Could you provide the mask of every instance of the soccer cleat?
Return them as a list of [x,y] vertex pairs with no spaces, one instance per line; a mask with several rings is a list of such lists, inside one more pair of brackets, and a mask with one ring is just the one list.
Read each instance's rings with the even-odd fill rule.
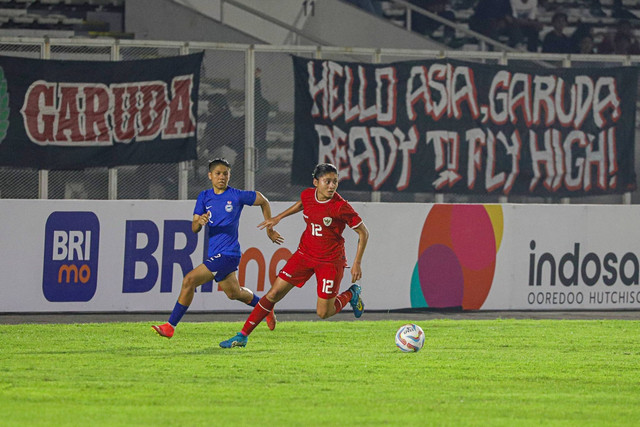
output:
[[272,309],[266,317],[265,319],[268,327],[270,330],[274,330],[276,326],[277,321],[275,313],[273,309]]
[[248,337],[239,332],[233,337],[227,340],[220,342],[220,347],[224,348],[241,347],[245,347],[248,341]]
[[358,284],[353,284],[349,289],[352,293],[352,297],[349,302],[353,310],[354,316],[359,319],[364,311],[364,304],[360,296],[361,292],[361,288]]
[[159,335],[163,337],[170,338],[173,336],[174,332],[174,328],[171,324],[167,323],[161,325],[155,326],[157,325],[152,325],[152,329]]

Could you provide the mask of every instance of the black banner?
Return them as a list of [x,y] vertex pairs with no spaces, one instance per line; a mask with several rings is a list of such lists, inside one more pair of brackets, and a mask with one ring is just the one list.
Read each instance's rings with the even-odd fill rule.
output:
[[58,170],[152,163],[172,163],[196,158],[196,121],[200,70],[203,53],[183,56],[131,61],[75,61],[41,60],[7,57],[0,57],[0,165],[5,166]]
[[384,64],[349,63],[294,57],[295,91],[295,123],[292,183],[307,184],[313,168],[318,162],[330,162],[338,166],[341,188],[346,190],[429,192],[551,196],[564,197],[626,192],[636,189],[634,165],[635,123],[638,71],[635,67],[556,69],[494,66],[451,60],[413,61]]

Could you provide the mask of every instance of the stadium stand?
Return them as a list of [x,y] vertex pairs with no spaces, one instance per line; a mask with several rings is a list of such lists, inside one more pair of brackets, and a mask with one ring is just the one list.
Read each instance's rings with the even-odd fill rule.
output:
[[124,32],[124,14],[125,0],[0,0],[0,36],[24,36],[75,37],[97,37],[134,38],[133,34]]
[[[606,41],[608,35],[616,33],[619,24],[627,25],[631,28],[632,36],[640,36],[640,0],[545,0],[539,2],[535,19],[541,24],[540,41],[552,30],[551,20],[554,14],[559,11],[565,12],[568,17],[568,24],[565,30],[566,35],[573,35],[578,28],[587,28],[591,35],[596,48],[592,53],[599,53],[597,47]],[[477,39],[468,36],[467,32],[470,20],[474,14],[478,0],[451,0],[446,8],[454,13],[456,21],[451,24],[457,24],[456,38],[460,41],[454,45],[449,44],[450,48],[459,48],[463,50],[481,50]],[[411,17],[408,10],[406,1],[390,0],[381,2],[384,17],[399,26],[411,29]],[[443,41],[444,32],[441,28],[431,34],[431,38],[437,41]],[[415,7],[430,2],[410,1]],[[517,47],[524,51],[525,45],[522,41]],[[427,15],[429,11],[422,8],[421,14]],[[506,38],[502,38],[497,41],[507,42]]]

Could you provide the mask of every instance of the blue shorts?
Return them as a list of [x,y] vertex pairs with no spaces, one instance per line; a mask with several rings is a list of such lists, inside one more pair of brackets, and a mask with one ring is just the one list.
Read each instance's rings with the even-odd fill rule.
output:
[[203,263],[214,275],[215,282],[219,282],[223,280],[231,273],[237,270],[241,257],[221,254],[218,254],[214,256],[206,259]]

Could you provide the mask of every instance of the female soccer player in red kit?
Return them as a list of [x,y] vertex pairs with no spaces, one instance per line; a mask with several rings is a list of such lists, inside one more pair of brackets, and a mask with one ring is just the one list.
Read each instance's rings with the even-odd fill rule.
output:
[[[279,223],[281,219],[301,211],[307,225],[301,237],[298,248],[280,272],[275,282],[266,295],[261,298],[249,316],[241,332],[229,339],[220,343],[222,348],[243,347],[247,344],[248,336],[282,298],[294,287],[302,287],[315,272],[317,283],[317,313],[320,318],[328,318],[341,311],[347,303],[351,304],[355,317],[360,317],[365,308],[360,297],[361,287],[354,283],[362,278],[361,262],[368,239],[369,233],[362,220],[349,203],[336,192],[338,185],[338,176],[336,167],[328,162],[317,165],[313,174],[314,188],[308,188],[301,193],[301,199],[292,206],[275,217],[264,221],[259,225],[260,229],[270,229]],[[355,258],[351,270],[351,281],[353,285],[345,292],[338,294],[346,263],[343,233],[345,226],[352,228],[359,236]]]

